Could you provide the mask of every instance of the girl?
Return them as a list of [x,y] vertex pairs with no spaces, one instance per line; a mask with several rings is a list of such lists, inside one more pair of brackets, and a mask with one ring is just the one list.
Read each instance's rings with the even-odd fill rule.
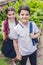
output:
[[18,23],[18,21],[17,21],[14,8],[12,8],[11,6],[7,8],[6,11],[6,17],[7,15],[6,21],[5,19],[2,23],[2,30],[3,40],[2,53],[7,57],[12,59],[12,61],[13,65],[16,65],[14,63],[14,59],[16,56],[16,55],[13,45],[13,38],[14,26],[16,26]]
[[[14,46],[16,53],[16,55],[17,59],[21,60],[21,65],[26,65],[27,58],[29,57],[30,63],[32,65],[36,65],[37,52],[37,48],[36,45],[33,45],[32,39],[37,38],[40,34],[39,30],[35,23],[33,21],[32,23],[33,27],[33,31],[34,32],[30,33],[30,23],[29,18],[30,14],[30,10],[28,6],[21,6],[18,11],[18,12],[21,22],[20,21],[18,25],[14,27],[14,35],[15,33],[14,38]],[[34,34],[35,33],[37,34]]]

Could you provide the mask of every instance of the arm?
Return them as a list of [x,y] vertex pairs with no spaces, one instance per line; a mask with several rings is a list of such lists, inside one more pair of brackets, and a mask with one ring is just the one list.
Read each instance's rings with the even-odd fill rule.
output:
[[20,52],[19,54],[18,44],[18,40],[13,40],[14,47],[16,54],[16,59],[21,60],[22,58]]
[[32,33],[31,32],[30,37],[34,39],[34,38],[38,38],[40,36],[40,32],[36,33],[37,34]]
[[3,40],[7,39],[6,38],[5,32],[3,32],[2,30]]
[[38,38],[40,36],[40,32],[39,32],[35,34],[34,33],[35,38]]
[[33,25],[33,31],[30,35],[30,37],[34,39],[34,38],[38,38],[40,36],[40,32],[36,24],[34,22],[32,23]]
[[19,54],[18,45],[18,41],[17,40],[13,40],[14,46],[15,52],[16,50],[16,55]]
[[4,25],[5,21],[2,21],[2,30],[3,40],[7,39],[6,38],[6,31]]
[[2,31],[3,40],[7,40],[8,36],[5,34],[6,33]]

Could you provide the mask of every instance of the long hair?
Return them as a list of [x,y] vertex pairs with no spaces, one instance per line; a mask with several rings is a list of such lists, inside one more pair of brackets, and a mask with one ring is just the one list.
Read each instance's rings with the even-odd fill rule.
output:
[[[7,24],[6,27],[6,34],[8,37],[8,35],[10,31],[8,21],[8,16],[6,19]],[[5,11],[7,16],[8,12],[9,11],[14,11],[15,12],[14,8],[12,6],[8,7]],[[16,26],[18,23],[18,21],[16,17],[15,16],[15,20]]]

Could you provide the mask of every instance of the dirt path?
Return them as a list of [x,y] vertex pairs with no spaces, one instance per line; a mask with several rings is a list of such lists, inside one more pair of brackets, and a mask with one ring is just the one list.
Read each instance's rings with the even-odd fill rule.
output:
[[[40,50],[39,49],[41,56],[37,57],[38,61],[38,64],[36,65],[43,65],[43,34],[42,33],[41,38],[40,42],[41,40],[40,44],[40,48],[39,46]],[[3,56],[0,51],[0,58],[3,58]],[[28,60],[26,65],[30,65],[29,60]],[[10,65],[9,63],[8,65]],[[4,57],[4,59],[5,59],[5,58]]]
[[41,40],[40,45],[40,52],[41,56],[38,57],[39,63],[38,65],[43,65],[43,34],[42,32],[41,38],[40,42]]
[[[43,65],[43,33],[42,32],[41,39],[40,39],[39,51],[38,54],[40,55],[37,57],[38,60],[37,60],[37,65]],[[27,61],[27,65],[30,65],[30,63],[29,60]],[[40,54],[39,53],[40,53]]]

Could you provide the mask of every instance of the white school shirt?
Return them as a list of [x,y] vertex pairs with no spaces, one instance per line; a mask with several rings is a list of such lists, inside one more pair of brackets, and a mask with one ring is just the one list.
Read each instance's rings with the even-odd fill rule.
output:
[[[15,34],[13,34],[14,30],[15,25],[16,27],[15,21],[10,22],[9,20],[8,24],[9,24],[10,33],[8,35],[9,38],[12,39],[13,39],[13,35]],[[4,28],[4,20],[2,23],[2,32]]]
[[[14,37],[13,37],[14,39],[18,39],[18,48],[19,48],[19,51],[22,56],[29,55],[36,51],[37,49],[36,45],[34,47],[32,41],[31,37],[29,36],[30,33],[29,33],[30,31],[29,29],[30,29],[29,27],[30,27],[29,24],[30,22],[28,22],[27,26],[24,25],[20,22],[21,23],[14,27]],[[33,24],[33,33],[36,33],[39,32],[39,30],[38,28],[34,22],[31,23]],[[21,24],[21,25],[20,25]]]

